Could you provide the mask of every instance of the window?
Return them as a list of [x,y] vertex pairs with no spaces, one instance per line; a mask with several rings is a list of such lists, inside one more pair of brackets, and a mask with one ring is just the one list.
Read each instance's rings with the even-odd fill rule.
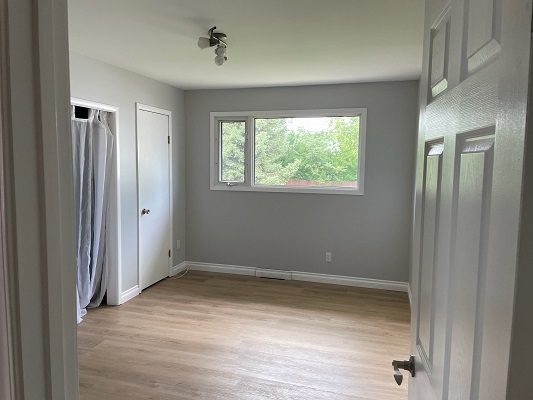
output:
[[363,194],[364,151],[366,118],[366,109],[336,109],[332,110],[223,113],[211,113],[212,141],[212,159],[211,190],[221,190],[358,194]]
[[222,120],[219,122],[220,138],[220,155],[219,182],[224,183],[232,183],[236,184],[245,182],[245,154],[246,132],[246,121],[226,121]]

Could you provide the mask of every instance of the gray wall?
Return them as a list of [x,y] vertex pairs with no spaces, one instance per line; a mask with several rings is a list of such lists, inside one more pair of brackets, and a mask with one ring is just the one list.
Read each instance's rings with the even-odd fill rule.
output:
[[[408,281],[414,163],[416,146],[418,83],[414,81],[378,83],[249,89],[185,91],[185,100],[187,140],[187,260],[301,271],[400,281]],[[368,109],[365,179],[365,196],[273,193],[213,191],[209,189],[210,152],[209,111],[224,111],[341,108],[344,107],[364,107]],[[325,250],[333,251],[333,263],[325,263]]]
[[122,271],[122,292],[138,284],[137,257],[137,214],[136,141],[135,110],[136,102],[169,110],[172,112],[173,128],[173,167],[174,247],[177,239],[181,239],[181,250],[174,248],[174,266],[185,259],[185,140],[184,117],[184,94],[182,90],[75,53],[70,54],[70,64],[71,96],[79,98],[99,102],[119,107],[119,139],[120,145],[121,187]]

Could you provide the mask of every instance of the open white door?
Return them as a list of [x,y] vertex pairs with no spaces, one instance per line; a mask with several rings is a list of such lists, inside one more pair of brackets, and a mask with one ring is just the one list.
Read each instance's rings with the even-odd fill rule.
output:
[[412,316],[412,353],[415,357],[416,376],[409,381],[409,399],[414,400],[506,400],[521,199],[530,42],[531,0],[427,0],[426,5],[424,64],[421,85],[420,113],[411,286],[413,303]]
[[170,197],[171,180],[170,167],[170,142],[171,116],[169,111],[138,105],[137,110],[138,169],[139,243],[139,266],[140,286],[141,290],[169,276],[169,271],[171,256],[171,245],[172,217]]

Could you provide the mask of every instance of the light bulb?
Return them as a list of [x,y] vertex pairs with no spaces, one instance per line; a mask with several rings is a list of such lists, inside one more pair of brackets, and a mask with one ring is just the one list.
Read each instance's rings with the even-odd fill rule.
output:
[[227,59],[228,58],[222,55],[217,55],[215,58],[215,64],[218,66],[220,66],[224,64],[224,63]]
[[218,56],[225,56],[226,52],[226,48],[224,46],[220,46],[220,44],[215,50],[215,54]]
[[198,46],[200,49],[204,49],[210,47],[210,42],[209,38],[201,37],[198,40]]

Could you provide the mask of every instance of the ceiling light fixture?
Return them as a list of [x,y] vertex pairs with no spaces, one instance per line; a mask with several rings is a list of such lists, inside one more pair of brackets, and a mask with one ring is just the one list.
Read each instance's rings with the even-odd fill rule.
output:
[[220,66],[224,64],[228,59],[226,55],[227,43],[227,37],[225,33],[219,32],[215,32],[216,26],[208,30],[209,37],[200,37],[198,41],[198,47],[202,49],[208,48],[216,46],[215,52],[216,56],[214,60],[216,65]]

